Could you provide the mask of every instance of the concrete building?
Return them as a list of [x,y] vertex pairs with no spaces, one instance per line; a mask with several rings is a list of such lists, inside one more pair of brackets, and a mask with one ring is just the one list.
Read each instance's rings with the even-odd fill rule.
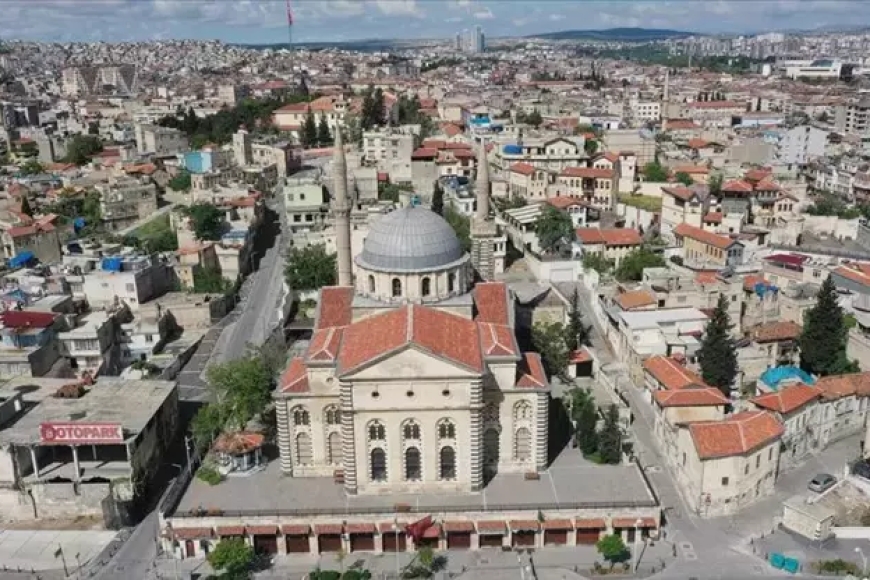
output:
[[809,125],[790,128],[782,132],[778,141],[778,148],[775,159],[780,163],[788,165],[804,165],[810,162],[824,157],[828,138],[828,132]]
[[865,97],[854,102],[837,106],[835,113],[835,126],[837,130],[846,134],[862,137],[870,135],[870,98]]
[[108,230],[123,229],[146,217],[153,215],[158,210],[157,187],[150,179],[140,179],[128,176],[111,179],[108,184],[99,184],[95,188],[100,194],[101,217]]
[[391,181],[395,183],[412,182],[411,157],[414,150],[415,136],[409,132],[402,132],[391,128],[379,131],[371,131],[363,133],[363,152],[366,162],[375,164],[378,171],[388,173]]
[[752,399],[752,403],[760,409],[775,413],[784,427],[778,472],[782,473],[800,464],[811,453],[819,450],[820,439],[816,430],[820,423],[822,390],[817,387],[796,383],[781,388],[776,391],[760,395]]
[[579,228],[575,229],[576,239],[572,245],[572,254],[577,258],[581,259],[589,254],[599,255],[613,264],[614,267],[619,267],[622,259],[632,252],[640,248],[643,241],[637,230],[626,228]]
[[744,245],[738,240],[723,236],[684,223],[679,225],[673,230],[678,246],[682,248],[683,258],[687,264],[695,265],[701,267],[723,268],[729,266],[736,266],[742,264]]
[[138,155],[172,156],[186,151],[190,148],[187,138],[180,130],[154,125],[138,123],[135,127],[135,138]]

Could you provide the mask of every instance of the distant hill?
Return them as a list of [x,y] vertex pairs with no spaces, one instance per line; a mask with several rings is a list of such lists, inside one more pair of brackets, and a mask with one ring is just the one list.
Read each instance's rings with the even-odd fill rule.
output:
[[[318,50],[335,48],[353,51],[366,52],[375,52],[393,49],[399,41],[391,40],[374,39],[372,40],[364,40],[340,42],[302,42],[294,44],[294,48],[299,48],[311,50]],[[288,43],[275,43],[273,44],[238,44],[239,47],[254,49],[269,49],[278,50],[288,48]]]
[[589,40],[635,42],[645,42],[678,38],[692,37],[695,33],[691,32],[665,29],[627,28],[613,28],[597,30],[568,30],[549,33],[530,35],[525,38],[537,38],[551,40]]

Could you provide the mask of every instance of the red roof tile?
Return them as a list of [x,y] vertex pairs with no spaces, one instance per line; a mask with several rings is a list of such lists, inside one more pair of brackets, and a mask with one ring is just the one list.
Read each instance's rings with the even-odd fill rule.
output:
[[583,244],[595,245],[598,244],[603,244],[608,247],[619,246],[638,246],[642,244],[642,239],[638,231],[630,228],[609,228],[605,229],[593,228],[578,228],[574,231],[577,237]]
[[470,533],[475,531],[475,527],[473,521],[448,521],[444,523],[444,528],[446,532],[451,533]]
[[345,527],[346,533],[351,534],[371,534],[375,533],[376,529],[375,524],[371,523],[348,523]]
[[504,534],[506,531],[506,521],[479,521],[475,524],[477,525],[478,532],[489,533],[495,533]]
[[320,329],[334,327],[347,326],[351,321],[352,316],[351,307],[354,291],[353,287],[346,287],[332,286],[322,288],[320,294],[320,301],[318,307],[318,317],[316,328]]
[[[658,521],[656,518],[648,517],[623,517],[621,518],[613,518],[612,522],[613,528],[632,528],[636,527],[643,528],[658,528]],[[638,520],[640,520],[640,524],[638,524]]]
[[809,386],[802,383],[796,383],[784,387],[774,392],[768,393],[755,397],[751,400],[755,405],[764,409],[781,413],[787,414],[797,409],[814,400],[820,399],[822,395],[822,390],[814,386]]
[[419,148],[412,152],[411,159],[416,160],[433,159],[438,156],[438,150],[431,148]]
[[859,396],[870,396],[870,372],[863,372],[823,377],[818,380],[815,386],[821,390],[825,400],[832,400],[854,395]]
[[321,362],[334,362],[338,354],[343,331],[343,327],[328,327],[330,328],[319,329],[314,332],[307,351],[307,360]]
[[516,173],[528,176],[532,175],[535,171],[535,167],[529,164],[525,163],[516,163],[510,166],[510,171]]
[[517,376],[516,387],[521,388],[542,389],[546,388],[548,383],[540,355],[533,352],[527,352],[523,354],[523,359],[517,366]]
[[649,306],[657,304],[657,297],[651,290],[643,289],[620,293],[614,300],[623,310],[630,310],[636,308]]
[[783,434],[783,426],[775,416],[766,411],[751,411],[735,414],[722,421],[697,422],[689,424],[689,430],[699,457],[703,459],[712,459],[747,454],[778,439]]
[[669,194],[683,201],[690,201],[692,198],[697,196],[696,192],[682,184],[675,186],[663,187],[661,188],[664,193]]
[[279,381],[279,385],[281,392],[288,393],[304,393],[309,392],[308,371],[304,361],[301,357],[294,357],[289,364],[283,373]]
[[571,519],[553,519],[551,520],[546,520],[540,524],[543,530],[574,530],[574,525]]
[[675,390],[662,390],[653,392],[653,396],[658,405],[662,407],[711,406],[722,406],[726,405],[730,402],[718,389],[710,387],[703,388],[687,387],[687,388]]
[[753,190],[753,186],[745,181],[741,180],[730,180],[722,186],[721,190],[725,192],[740,193],[751,193]]
[[277,535],[278,531],[278,526],[275,524],[268,524],[266,525],[250,525],[246,527],[247,534],[256,535]]
[[724,216],[722,212],[709,212],[703,216],[702,220],[704,223],[717,224],[722,222]]
[[685,223],[681,223],[673,230],[676,236],[692,239],[706,245],[715,247],[723,250],[727,249],[737,242],[729,237],[718,235]]
[[582,200],[575,198],[563,196],[557,196],[546,199],[545,202],[558,209],[565,209],[569,207],[582,206],[588,205]]
[[596,529],[601,530],[606,528],[606,521],[602,518],[576,518],[574,524],[577,529]]
[[611,169],[590,167],[567,167],[562,170],[559,175],[561,177],[565,177],[609,179],[613,178],[615,175],[615,170]]
[[688,369],[672,358],[658,355],[651,357],[645,360],[643,364],[645,371],[651,374],[665,389],[672,390],[684,389],[693,386],[708,387],[701,377],[692,371]]
[[344,528],[343,524],[314,524],[314,533],[320,535],[338,535],[342,534]]
[[480,322],[485,322],[503,325],[510,325],[510,306],[508,290],[506,285],[501,282],[476,283],[473,292],[475,305],[477,312],[475,319]]
[[512,329],[508,326],[482,322],[478,322],[482,350],[485,357],[517,356],[518,351]]
[[539,522],[536,520],[511,520],[510,523],[510,527],[512,531],[537,531],[539,528]]
[[281,525],[281,531],[286,535],[309,535],[310,531],[310,524],[289,524],[287,525]]
[[797,339],[800,335],[802,331],[802,327],[796,323],[791,321],[776,321],[759,325],[753,329],[752,334],[755,341],[762,343]]

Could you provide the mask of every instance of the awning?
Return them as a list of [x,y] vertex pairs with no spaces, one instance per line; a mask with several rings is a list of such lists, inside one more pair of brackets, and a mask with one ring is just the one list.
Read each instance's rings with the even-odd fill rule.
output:
[[315,534],[322,535],[338,535],[342,534],[343,530],[343,524],[314,524],[314,530]]
[[449,521],[444,523],[444,528],[447,533],[451,533],[474,532],[475,528],[473,522],[469,521]]
[[308,535],[310,530],[310,524],[290,524],[288,525],[282,525],[281,528],[282,533],[286,535]]
[[439,538],[441,535],[441,525],[436,524],[426,528],[422,535],[422,538]]
[[[622,518],[613,518],[613,528],[632,528],[636,527],[643,528],[658,528],[657,519],[650,517],[624,517]],[[641,523],[637,523],[639,519]]]
[[241,525],[236,526],[218,526],[216,529],[218,537],[235,536],[241,536],[245,535],[245,526]]
[[606,528],[606,524],[604,518],[597,518],[581,519],[577,518],[579,519],[575,519],[575,525],[576,529],[596,529],[600,530]]
[[568,519],[556,519],[552,520],[547,520],[542,523],[541,526],[544,530],[570,530],[574,529],[574,525],[572,521]]
[[212,537],[212,529],[203,527],[204,528],[181,528],[173,530],[175,538],[183,540],[207,539]]
[[506,523],[503,521],[481,521],[477,523],[477,529],[479,534],[495,534],[504,535],[506,531]]
[[396,522],[380,522],[377,526],[380,533],[385,534],[394,534],[397,532],[404,535],[406,523],[402,522],[394,523]]
[[510,528],[512,532],[522,532],[537,531],[539,528],[539,522],[535,520],[514,520],[510,522]]
[[352,523],[346,525],[345,529],[348,534],[371,534],[375,533],[375,525],[370,523]]
[[252,535],[277,535],[278,531],[278,526],[275,524],[268,524],[266,525],[250,525],[246,528],[248,533]]

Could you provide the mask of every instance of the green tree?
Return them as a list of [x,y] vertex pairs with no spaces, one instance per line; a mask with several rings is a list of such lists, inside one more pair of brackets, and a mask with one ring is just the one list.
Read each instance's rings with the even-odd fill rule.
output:
[[[172,252],[178,250],[178,240],[176,232],[175,232],[170,229],[167,229],[159,233],[142,241],[149,252]],[[126,244],[130,245],[134,244]]]
[[240,580],[250,578],[252,568],[256,557],[253,547],[240,538],[222,539],[212,550],[207,557],[209,564],[217,571],[223,572],[221,577],[230,580]]
[[664,258],[661,255],[642,247],[627,254],[620,263],[614,274],[619,281],[641,281],[643,270],[650,267],[661,267],[666,265]]
[[361,126],[364,131],[383,124],[384,118],[384,97],[381,88],[374,89],[370,86],[365,93],[362,104],[360,122]]
[[190,424],[189,430],[195,445],[199,451],[204,451],[208,449],[212,442],[221,432],[226,422],[225,411],[224,407],[217,403],[209,403],[198,409]]
[[225,363],[212,365],[207,368],[206,374],[209,385],[215,395],[215,401],[223,407],[222,416],[225,422],[223,427],[234,430],[242,430],[253,417],[262,412],[270,400],[272,377],[262,360],[255,356],[248,355]]
[[604,419],[602,427],[598,435],[598,454],[602,463],[609,464],[620,464],[622,456],[622,441],[623,435],[620,425],[618,408],[615,404],[611,404],[604,415]]
[[722,190],[723,182],[723,175],[720,173],[716,173],[709,178],[708,185],[710,193],[713,197],[719,198]]
[[592,156],[596,154],[598,150],[599,146],[598,142],[592,139],[586,139],[584,143],[584,151],[588,156]]
[[578,290],[575,288],[570,300],[570,308],[568,314],[568,321],[565,328],[566,333],[565,338],[565,342],[569,352],[573,352],[577,350],[582,346],[590,345],[591,336],[591,327],[584,324],[580,307],[580,299]]
[[193,291],[199,293],[224,293],[230,290],[232,283],[228,280],[224,278],[219,268],[207,268],[201,267],[194,270],[193,281],[194,282]]
[[440,183],[436,181],[433,191],[431,206],[431,210],[435,213],[439,215],[443,215],[444,209],[444,192],[442,187]]
[[525,115],[524,120],[525,123],[534,127],[537,128],[544,122],[541,115],[537,110],[533,110],[530,114]]
[[324,147],[332,144],[333,138],[326,119],[325,115],[321,115],[317,131],[317,141],[319,146]]
[[317,126],[313,112],[310,107],[309,108],[301,128],[300,136],[301,144],[307,148],[313,147],[317,142]]
[[22,176],[38,175],[44,172],[44,167],[38,160],[34,159],[29,159],[20,166],[18,173]]
[[738,366],[735,341],[731,334],[733,326],[728,313],[728,300],[724,294],[720,294],[716,307],[706,326],[705,331],[698,354],[702,377],[706,383],[719,389],[726,397],[730,396],[731,390],[738,371]]
[[183,170],[173,177],[172,177],[168,183],[168,187],[174,191],[188,191],[191,187],[191,176],[190,172]]
[[287,256],[284,273],[288,286],[294,290],[299,291],[317,290],[325,286],[333,286],[336,282],[336,254],[327,252],[325,245],[317,244],[300,248],[296,247],[292,248]]
[[69,163],[73,163],[77,165],[83,165],[89,162],[92,156],[103,150],[103,145],[101,139],[95,135],[76,135],[66,144],[67,153],[64,160]]
[[582,262],[584,268],[594,270],[602,274],[610,271],[613,267],[613,262],[605,258],[603,252],[584,252]]
[[219,241],[224,231],[225,215],[223,211],[214,205],[206,202],[198,202],[184,209],[184,213],[190,220],[191,225],[194,234],[197,239],[203,241]]
[[539,243],[542,253],[551,252],[556,251],[558,243],[565,241],[573,241],[574,237],[574,227],[570,216],[565,212],[559,210],[549,204],[545,204],[541,213],[538,217],[535,223],[535,231],[538,237]]
[[575,388],[570,391],[571,399],[571,416],[574,426],[575,443],[585,456],[594,455],[598,450],[598,435],[597,430],[598,410],[590,389]]
[[569,356],[569,351],[565,341],[566,331],[564,325],[558,322],[541,321],[533,325],[531,336],[533,345],[536,351],[540,353],[545,369],[550,377],[557,376],[565,379]]
[[830,275],[822,284],[816,299],[816,305],[805,313],[802,333],[798,341],[800,349],[800,367],[811,374],[823,376],[840,374],[857,371],[856,364],[848,359],[846,352],[846,346],[848,339],[848,332],[843,310],[839,304],[837,290]]
[[28,216],[32,218],[34,213],[27,195],[22,195],[20,210],[21,213]]
[[599,539],[596,545],[598,551],[606,561],[610,562],[611,570],[615,564],[628,561],[630,557],[630,552],[620,535],[616,534],[611,534]]
[[650,162],[645,165],[643,169],[643,173],[647,181],[654,182],[665,182],[668,178],[668,171],[657,162]]
[[686,186],[690,186],[695,183],[691,176],[685,172],[677,172],[675,176],[676,181]]
[[443,217],[452,228],[456,234],[462,246],[464,251],[468,252],[471,248],[470,225],[470,219],[466,216],[456,211],[450,206],[446,206],[443,213]]
[[347,136],[346,142],[357,145],[361,145],[363,140],[363,131],[359,116],[352,113],[350,113],[345,116],[344,123],[344,131],[343,135]]

